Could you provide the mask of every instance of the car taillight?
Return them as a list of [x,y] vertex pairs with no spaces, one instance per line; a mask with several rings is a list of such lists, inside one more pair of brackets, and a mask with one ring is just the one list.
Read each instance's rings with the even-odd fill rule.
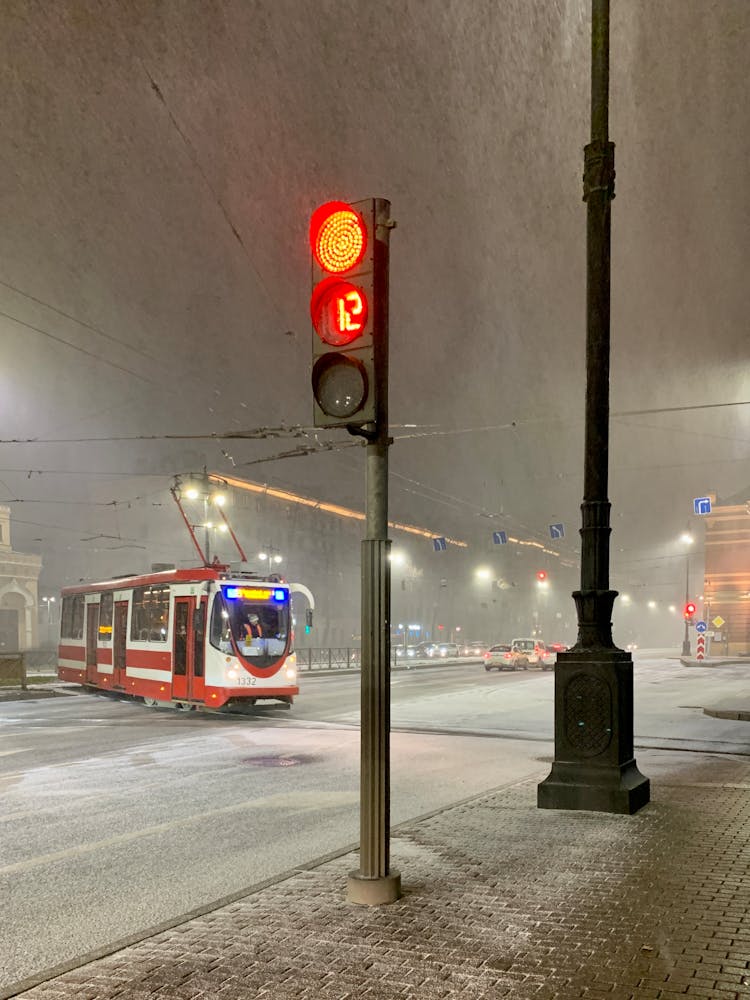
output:
[[490,658],[490,654],[489,652],[485,652],[483,655],[483,656],[485,659],[489,659]]

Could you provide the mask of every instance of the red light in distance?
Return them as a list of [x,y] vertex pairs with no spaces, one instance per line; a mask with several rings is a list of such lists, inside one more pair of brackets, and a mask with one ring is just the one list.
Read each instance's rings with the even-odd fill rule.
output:
[[537,580],[538,579],[541,583],[541,581],[545,581],[547,579],[547,575],[546,571],[541,570],[536,573]]
[[368,316],[368,307],[367,298],[364,291],[353,284],[335,277],[331,277],[317,284],[312,297],[310,306],[312,322],[317,333],[325,343],[335,346],[343,346],[358,338],[364,331]]
[[316,261],[323,270],[336,274],[342,273],[352,269],[363,259],[367,248],[367,235],[366,226],[361,216],[346,203],[334,201],[320,206],[313,214],[310,225],[310,246]]

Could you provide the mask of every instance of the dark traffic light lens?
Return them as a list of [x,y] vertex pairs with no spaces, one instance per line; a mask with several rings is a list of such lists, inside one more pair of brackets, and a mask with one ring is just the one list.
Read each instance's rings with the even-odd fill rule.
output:
[[313,392],[319,407],[326,415],[340,419],[353,416],[358,412],[367,398],[368,390],[367,374],[363,365],[359,361],[334,352],[318,359],[313,368],[312,381]]

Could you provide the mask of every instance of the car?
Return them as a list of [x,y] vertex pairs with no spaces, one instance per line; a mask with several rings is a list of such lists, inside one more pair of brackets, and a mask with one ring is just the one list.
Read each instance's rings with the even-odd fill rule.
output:
[[495,668],[499,671],[506,669],[515,670],[512,648],[510,643],[493,644],[483,655],[484,668],[488,672]]
[[407,647],[407,656],[411,659],[422,659],[426,658],[430,655],[430,651],[435,644],[431,642],[420,642],[420,643]]
[[554,668],[555,654],[549,650],[542,640],[534,638],[524,637],[513,639],[511,643],[515,668],[527,669],[531,666],[538,666],[545,670]]
[[547,648],[552,651],[556,653],[568,651],[569,647],[567,644],[560,642],[552,642],[547,644]]
[[537,641],[537,651],[538,664],[542,670],[550,670],[554,669],[557,656],[556,652],[549,647],[542,641]]
[[451,642],[437,642],[428,650],[427,655],[431,658],[453,658],[460,656],[460,649],[457,643]]
[[480,657],[486,653],[490,647],[486,642],[480,641],[471,641],[461,647],[461,656]]

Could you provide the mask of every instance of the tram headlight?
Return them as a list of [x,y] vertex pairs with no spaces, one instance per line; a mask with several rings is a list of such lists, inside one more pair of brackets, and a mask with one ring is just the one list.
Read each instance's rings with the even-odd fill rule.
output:
[[291,681],[296,679],[297,672],[295,668],[291,666],[287,666],[285,671],[285,675],[287,679]]
[[231,668],[226,670],[226,675],[229,680],[236,680],[239,676],[239,672],[236,668]]

